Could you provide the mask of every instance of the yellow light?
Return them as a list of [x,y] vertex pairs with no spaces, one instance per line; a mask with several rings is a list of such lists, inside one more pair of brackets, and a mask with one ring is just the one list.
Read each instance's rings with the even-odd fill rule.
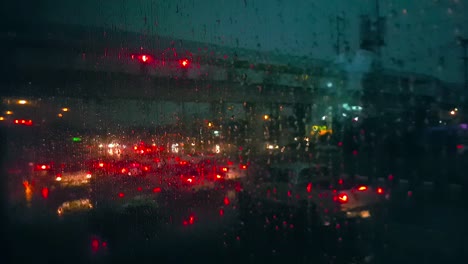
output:
[[67,108],[62,108],[63,113],[64,112],[68,112],[70,110]]
[[269,115],[264,115],[264,120],[268,120],[269,119]]
[[212,125],[211,121],[210,123],[209,121],[208,126],[211,127]]
[[0,121],[4,121],[6,119],[2,116],[0,116]]
[[62,118],[63,116],[60,112],[58,115],[59,118]]
[[7,116],[8,115],[12,115],[13,113],[14,112],[7,110],[9,111],[6,111]]
[[23,105],[29,103],[25,100],[18,100],[18,104],[19,104]]

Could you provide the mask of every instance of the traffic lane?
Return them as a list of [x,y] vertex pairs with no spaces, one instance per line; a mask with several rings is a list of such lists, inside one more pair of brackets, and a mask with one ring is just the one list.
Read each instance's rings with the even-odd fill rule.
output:
[[[381,252],[381,255],[391,254],[392,259],[405,260],[405,254],[401,245],[406,245],[413,250],[414,260],[418,257],[425,257],[423,248],[432,248],[431,253],[440,256],[447,255],[447,245],[452,245],[448,248],[457,248],[457,244],[445,236],[434,236],[434,234],[443,234],[443,232],[435,232],[430,230],[439,225],[447,227],[452,224],[442,216],[454,214],[452,212],[433,210],[434,205],[428,203],[422,207],[424,211],[419,207],[414,208],[411,202],[404,200],[394,204],[385,222],[363,223],[355,228],[354,234],[344,234],[340,237],[335,234],[322,235],[322,241],[329,241],[322,246],[326,253],[319,253],[320,257],[325,254],[329,257],[364,255],[375,252]],[[222,192],[218,192],[216,196],[214,191],[197,196],[190,193],[172,193],[159,201],[165,201],[166,216],[172,215],[174,219],[171,226],[179,226],[179,237],[185,241],[206,241],[215,248],[218,244],[211,241],[217,241],[225,246],[229,252],[236,252],[240,254],[249,248],[244,245],[250,241],[256,241],[256,252],[262,252],[273,258],[290,255],[299,248],[301,239],[296,238],[291,234],[290,219],[286,223],[286,230],[283,229],[283,221],[278,222],[278,230],[271,225],[269,230],[265,231],[263,225],[266,219],[253,216],[247,217],[251,221],[255,220],[260,223],[253,229],[241,222],[229,221],[220,222],[215,225],[213,219],[222,219],[219,203],[224,203]],[[150,238],[158,240],[160,234],[148,231],[143,223],[139,222],[132,225],[134,229],[132,237],[143,237],[148,238],[148,234],[156,234]],[[150,213],[145,223],[150,227],[159,225],[156,217]],[[419,229],[413,227],[419,223],[425,224],[429,218],[433,221],[432,228]],[[50,204],[50,200],[59,200],[52,190],[47,199],[39,195],[38,199]],[[121,223],[112,233],[124,233],[124,230],[133,229]],[[195,212],[194,224],[190,224],[190,215]],[[284,245],[285,241],[295,244],[297,248]],[[381,234],[379,238],[370,239],[375,232]],[[94,223],[108,220],[93,221],[89,219],[82,221]],[[277,244],[272,244],[268,241],[273,237]],[[136,211],[129,212],[129,216],[136,216]],[[234,206],[230,209],[234,212],[240,210]],[[309,236],[318,237],[317,233],[312,232]],[[124,235],[119,241],[125,245]],[[126,185],[129,189],[133,189],[134,185]],[[439,241],[436,245],[427,241]],[[191,243],[187,242],[186,248],[190,248]],[[290,212],[283,207],[282,212]],[[249,237],[250,235],[260,233],[260,235]],[[455,235],[457,241],[463,239]],[[175,229],[169,229],[168,233],[175,231]],[[173,208],[183,208],[177,211]],[[79,219],[75,215],[72,219]],[[426,216],[424,218],[418,217],[422,215]],[[211,199],[207,197],[217,197]],[[216,199],[216,203],[211,202]],[[184,225],[185,220],[188,224]],[[179,196],[170,196],[175,194]]]
[[[74,254],[69,247],[77,247],[73,250],[86,250],[89,254],[86,238],[93,234],[97,234],[109,243],[109,253],[112,259],[118,259],[122,257],[128,259],[145,259],[145,256],[158,257],[162,260],[174,261],[193,258],[222,259],[231,256],[242,261],[260,261],[265,257],[273,263],[294,259],[299,256],[318,262],[324,259],[337,259],[346,257],[346,261],[359,257],[363,258],[374,254],[374,263],[393,263],[397,261],[405,263],[414,262],[426,262],[444,259],[446,264],[458,255],[449,255],[456,249],[457,241],[453,237],[453,231],[448,236],[440,232],[429,231],[425,228],[417,228],[411,220],[415,221],[414,216],[406,222],[392,216],[396,212],[389,212],[388,221],[378,222],[360,222],[353,234],[341,234],[341,240],[337,233],[333,235],[315,230],[307,230],[305,238],[300,236],[292,230],[289,223],[284,227],[281,220],[277,231],[276,227],[267,229],[259,225],[254,228],[240,225],[237,230],[231,230],[235,225],[226,225],[226,229],[221,229],[216,232],[202,233],[193,232],[197,224],[185,226],[185,231],[175,236],[168,233],[164,235],[158,231],[165,228],[156,229],[152,234],[151,227],[159,226],[156,212],[151,213],[146,216],[138,211],[129,211],[127,217],[115,217],[115,215],[107,215],[96,219],[80,216],[65,219],[64,223],[69,224],[69,230],[63,230],[64,224],[59,224],[60,228],[55,227],[57,223],[49,219],[43,222],[51,226],[47,230],[52,232],[69,232],[86,230],[87,235],[80,236],[81,244],[69,243],[63,250],[61,246],[39,246],[45,253],[44,257],[52,251],[57,255],[66,254]],[[89,223],[100,224],[107,226],[114,224],[116,228],[109,231],[105,234],[99,233],[100,229],[93,229]],[[20,237],[38,242],[42,239],[47,239],[55,235],[44,234],[33,237],[21,235]],[[441,212],[436,209],[424,211],[426,219],[436,219]],[[447,222],[444,227],[450,227],[450,219],[440,218],[443,220],[426,221],[437,227],[441,221]],[[64,242],[68,239],[57,237],[55,239]],[[455,215],[454,219],[460,217],[462,222],[463,215]],[[26,247],[34,247],[33,243],[27,243]],[[377,237],[374,232],[384,232]],[[304,254],[303,248],[309,248]],[[184,256],[180,256],[180,252],[185,252]],[[27,230],[34,230],[33,225]],[[159,252],[155,252],[155,248],[159,248]],[[256,218],[251,216],[251,220]]]

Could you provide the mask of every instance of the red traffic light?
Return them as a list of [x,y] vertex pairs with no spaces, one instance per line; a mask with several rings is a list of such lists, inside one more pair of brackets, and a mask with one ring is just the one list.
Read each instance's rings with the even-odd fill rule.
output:
[[179,63],[181,67],[186,68],[190,65],[190,61],[187,59],[183,59],[179,61]]

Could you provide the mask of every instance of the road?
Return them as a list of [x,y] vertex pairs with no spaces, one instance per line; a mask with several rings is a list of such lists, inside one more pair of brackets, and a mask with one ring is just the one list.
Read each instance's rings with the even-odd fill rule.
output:
[[[71,262],[138,260],[144,261],[151,257],[167,263],[177,263],[196,260],[214,260],[229,263],[241,262],[256,263],[267,260],[273,264],[291,260],[295,263],[314,261],[321,263],[361,263],[453,263],[468,256],[464,252],[467,234],[464,222],[468,214],[462,206],[445,202],[426,201],[402,192],[396,195],[382,217],[329,229],[302,227],[295,217],[298,213],[284,208],[274,209],[278,216],[277,223],[267,222],[262,215],[251,213],[245,222],[238,217],[240,211],[235,190],[229,188],[185,193],[163,190],[155,192],[153,185],[160,181],[155,178],[145,182],[143,194],[138,196],[139,183],[120,185],[119,189],[111,188],[106,191],[101,187],[94,189],[89,186],[74,189],[57,187],[45,193],[44,186],[36,186],[33,192],[28,194],[19,177],[10,175],[10,223],[11,253],[17,262],[29,259],[36,262],[65,259]],[[94,205],[93,209],[85,212],[61,216],[57,215],[57,209],[64,201],[85,198],[97,198],[91,194],[97,190],[110,206]],[[142,198],[138,206],[121,209],[131,196]],[[100,246],[99,250],[94,250],[92,244],[96,236],[106,243],[106,247]],[[125,193],[125,197],[119,197],[120,192]]]

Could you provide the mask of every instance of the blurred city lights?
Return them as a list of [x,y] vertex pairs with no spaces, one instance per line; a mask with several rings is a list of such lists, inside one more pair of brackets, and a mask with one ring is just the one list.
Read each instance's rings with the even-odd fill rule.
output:
[[68,112],[69,110],[69,108],[62,108],[63,113],[64,112]]
[[29,103],[25,100],[18,100],[17,103],[23,105]]
[[269,119],[269,115],[264,115],[264,120],[268,120]]
[[5,112],[7,115],[12,115],[13,113],[13,112],[9,110]]
[[63,116],[60,112],[57,116],[60,118],[64,117]]

